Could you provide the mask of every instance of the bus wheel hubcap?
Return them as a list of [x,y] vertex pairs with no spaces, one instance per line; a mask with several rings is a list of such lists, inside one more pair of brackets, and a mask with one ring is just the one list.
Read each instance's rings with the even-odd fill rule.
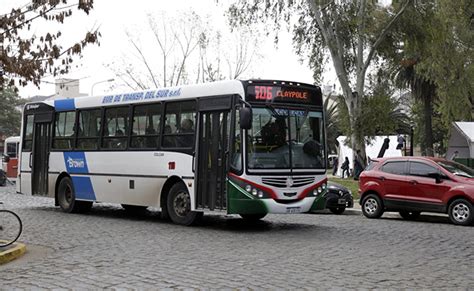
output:
[[67,208],[72,202],[72,191],[70,187],[68,186],[66,186],[64,190],[64,193],[61,198],[60,196],[60,201],[63,206]]
[[189,197],[188,193],[180,192],[175,198],[173,203],[174,209],[177,215],[182,217],[186,216],[190,209],[190,204]]

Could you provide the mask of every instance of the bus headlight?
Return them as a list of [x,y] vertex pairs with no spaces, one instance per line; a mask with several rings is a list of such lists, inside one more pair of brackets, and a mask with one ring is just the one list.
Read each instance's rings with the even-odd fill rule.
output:
[[262,185],[259,185],[253,182],[245,180],[244,178],[236,176],[237,175],[230,174],[228,177],[229,180],[241,189],[246,192],[250,194],[255,198],[260,198],[264,199],[269,198],[275,198],[276,194],[272,191],[273,190]]

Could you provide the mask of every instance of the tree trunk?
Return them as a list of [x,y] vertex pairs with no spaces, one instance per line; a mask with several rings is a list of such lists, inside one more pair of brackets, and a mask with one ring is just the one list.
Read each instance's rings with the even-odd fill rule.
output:
[[423,104],[424,126],[424,136],[423,140],[424,146],[424,152],[422,152],[422,155],[429,156],[434,156],[433,143],[433,139],[432,118],[433,110],[432,97],[430,96],[423,96]]
[[362,163],[362,167],[365,168],[367,159],[366,156],[365,138],[364,135],[357,126],[361,113],[362,101],[361,103],[360,97],[355,91],[350,98],[347,99],[351,100],[345,104],[349,107],[348,108],[350,118],[351,134],[351,149],[353,150],[352,163],[353,167],[357,156],[357,152],[359,151],[360,162]]

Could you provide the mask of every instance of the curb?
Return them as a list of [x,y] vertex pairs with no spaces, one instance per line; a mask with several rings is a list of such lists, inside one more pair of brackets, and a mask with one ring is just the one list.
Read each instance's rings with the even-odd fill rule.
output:
[[7,263],[22,256],[26,251],[26,246],[25,244],[16,242],[11,246],[4,250],[0,250],[0,265]]

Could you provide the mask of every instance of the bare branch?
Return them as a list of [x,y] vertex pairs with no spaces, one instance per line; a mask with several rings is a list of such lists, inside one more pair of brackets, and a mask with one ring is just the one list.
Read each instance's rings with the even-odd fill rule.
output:
[[401,16],[408,6],[412,1],[413,0],[407,0],[403,6],[402,6],[398,12],[382,30],[376,39],[376,40],[369,53],[363,67],[363,73],[365,74],[366,71],[376,50],[392,27],[395,23]]
[[159,88],[159,84],[156,80],[154,76],[154,74],[146,58],[142,52],[142,51],[130,37],[129,40],[135,48],[140,55],[142,60],[142,61],[146,67],[153,82],[155,86],[155,87]]

